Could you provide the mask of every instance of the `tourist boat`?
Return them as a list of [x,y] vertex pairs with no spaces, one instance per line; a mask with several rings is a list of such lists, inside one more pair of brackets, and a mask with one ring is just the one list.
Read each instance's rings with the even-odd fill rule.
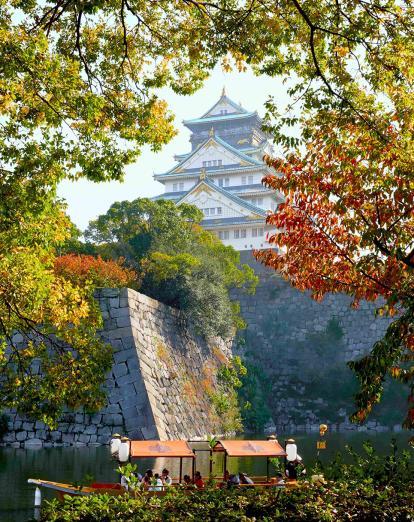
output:
[[[117,436],[111,440],[110,446],[112,455],[122,464],[138,459],[160,458],[179,459],[179,476],[173,479],[173,484],[158,491],[153,491],[140,489],[139,492],[152,496],[162,496],[168,487],[178,487],[182,484],[183,464],[184,459],[190,459],[193,480],[195,475],[197,453],[209,451],[210,477],[218,483],[225,481],[225,476],[228,460],[232,458],[250,457],[267,459],[267,475],[263,477],[251,477],[255,484],[241,484],[240,487],[258,487],[262,488],[275,487],[275,479],[270,478],[270,458],[284,458],[288,455],[276,439],[260,440],[217,440],[213,444],[209,443],[207,448],[192,448],[189,442],[209,442],[207,441],[192,441],[176,440],[162,441],[156,440],[148,441],[135,441]],[[36,486],[35,499],[35,509],[40,510],[41,500],[40,488],[45,488],[54,491],[61,500],[67,495],[74,496],[85,496],[95,494],[123,495],[128,494],[132,496],[136,494],[136,490],[132,490],[124,487],[119,483],[94,483],[87,486],[81,486],[31,478],[27,482]],[[214,454],[223,454],[223,476],[213,476],[213,458]]]

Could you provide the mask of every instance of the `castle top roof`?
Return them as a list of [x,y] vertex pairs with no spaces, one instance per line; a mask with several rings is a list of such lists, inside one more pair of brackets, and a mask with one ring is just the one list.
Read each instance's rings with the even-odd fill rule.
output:
[[257,111],[249,112],[240,105],[231,100],[226,94],[224,87],[222,94],[218,101],[204,114],[198,118],[183,121],[183,125],[189,126],[196,124],[211,123],[220,121],[244,118],[249,118],[257,115]]

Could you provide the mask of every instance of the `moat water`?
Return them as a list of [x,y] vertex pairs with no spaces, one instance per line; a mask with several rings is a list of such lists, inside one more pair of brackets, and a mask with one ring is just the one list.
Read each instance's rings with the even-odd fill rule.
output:
[[[96,481],[112,482],[117,480],[116,463],[110,459],[108,447],[79,447],[26,449],[0,448],[0,522],[26,522],[33,517],[34,487],[26,483],[28,478],[42,478],[47,480],[70,483],[81,482],[87,475],[93,476]],[[373,434],[369,432],[359,433],[349,432],[327,434],[327,449],[320,452],[321,462],[327,462],[339,451],[343,451],[347,443],[357,450],[361,449],[363,441],[371,440],[379,453],[388,454],[391,439],[396,437],[399,449],[413,449],[408,443],[409,433],[383,433]],[[318,434],[301,434],[294,435],[298,445],[299,453],[308,467],[312,466],[317,457],[316,442],[319,438]],[[228,466],[230,472],[240,470],[252,475],[266,475],[266,459],[245,458],[241,459],[229,459]],[[139,461],[139,472],[149,468],[160,470],[165,466],[169,468],[173,476],[178,476],[178,465],[176,461],[170,462],[166,459],[148,460]],[[208,475],[208,453],[199,453],[197,457],[197,467],[204,476]],[[215,469],[217,474],[221,473],[222,462],[216,462]],[[43,498],[52,498],[51,493],[43,491]],[[183,473],[190,472],[190,465],[184,466]],[[279,437],[280,442],[289,437]],[[258,435],[250,438],[263,438]]]

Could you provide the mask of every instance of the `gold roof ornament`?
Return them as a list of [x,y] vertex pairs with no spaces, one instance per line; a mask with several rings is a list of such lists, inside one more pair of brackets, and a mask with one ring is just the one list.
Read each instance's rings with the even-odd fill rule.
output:
[[202,168],[200,174],[199,179],[201,180],[205,180],[206,178],[206,169],[204,168]]
[[209,132],[209,136],[212,137],[214,137],[215,134],[214,127],[212,126]]

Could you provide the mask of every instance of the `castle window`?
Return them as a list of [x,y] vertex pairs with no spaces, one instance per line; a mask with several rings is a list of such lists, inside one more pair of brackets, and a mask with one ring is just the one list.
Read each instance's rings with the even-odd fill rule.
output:
[[224,231],[223,232],[223,237],[226,241],[226,238],[228,241],[229,237],[229,232],[230,231],[226,230]]
[[241,181],[242,185],[246,185],[246,176],[242,176]]
[[252,237],[257,237],[257,228],[253,228],[252,231]]
[[262,206],[263,204],[263,198],[258,198],[257,200],[257,204],[258,206]]
[[203,210],[205,216],[209,216],[209,213],[210,209],[208,208],[204,209]]
[[240,233],[240,237],[242,238],[246,238],[246,229],[241,229]]
[[173,192],[176,192],[178,188],[178,187],[177,183],[174,183],[173,186]]
[[248,176],[248,184],[253,184],[253,176]]
[[223,187],[223,180],[224,182],[223,178],[220,178],[218,181],[219,186],[222,187]]
[[213,160],[213,162],[212,160],[213,166],[217,166],[217,160]]
[[222,164],[222,160],[220,160],[222,159],[218,160],[218,166],[220,166],[221,168]]
[[218,215],[222,215],[222,207],[217,207],[217,213]]
[[182,191],[184,190],[184,184],[185,183],[181,182],[179,184],[179,190]]
[[206,167],[207,165],[207,161],[203,161],[202,164],[203,167]]
[[259,228],[258,230],[258,234],[260,237],[264,235],[264,230],[263,228]]
[[210,210],[210,215],[212,216],[216,214],[216,210],[217,209],[213,208],[208,209]]
[[224,181],[224,186],[229,186],[229,178],[225,178]]
[[240,235],[240,231],[238,230],[234,230],[234,237],[235,239],[239,239]]

